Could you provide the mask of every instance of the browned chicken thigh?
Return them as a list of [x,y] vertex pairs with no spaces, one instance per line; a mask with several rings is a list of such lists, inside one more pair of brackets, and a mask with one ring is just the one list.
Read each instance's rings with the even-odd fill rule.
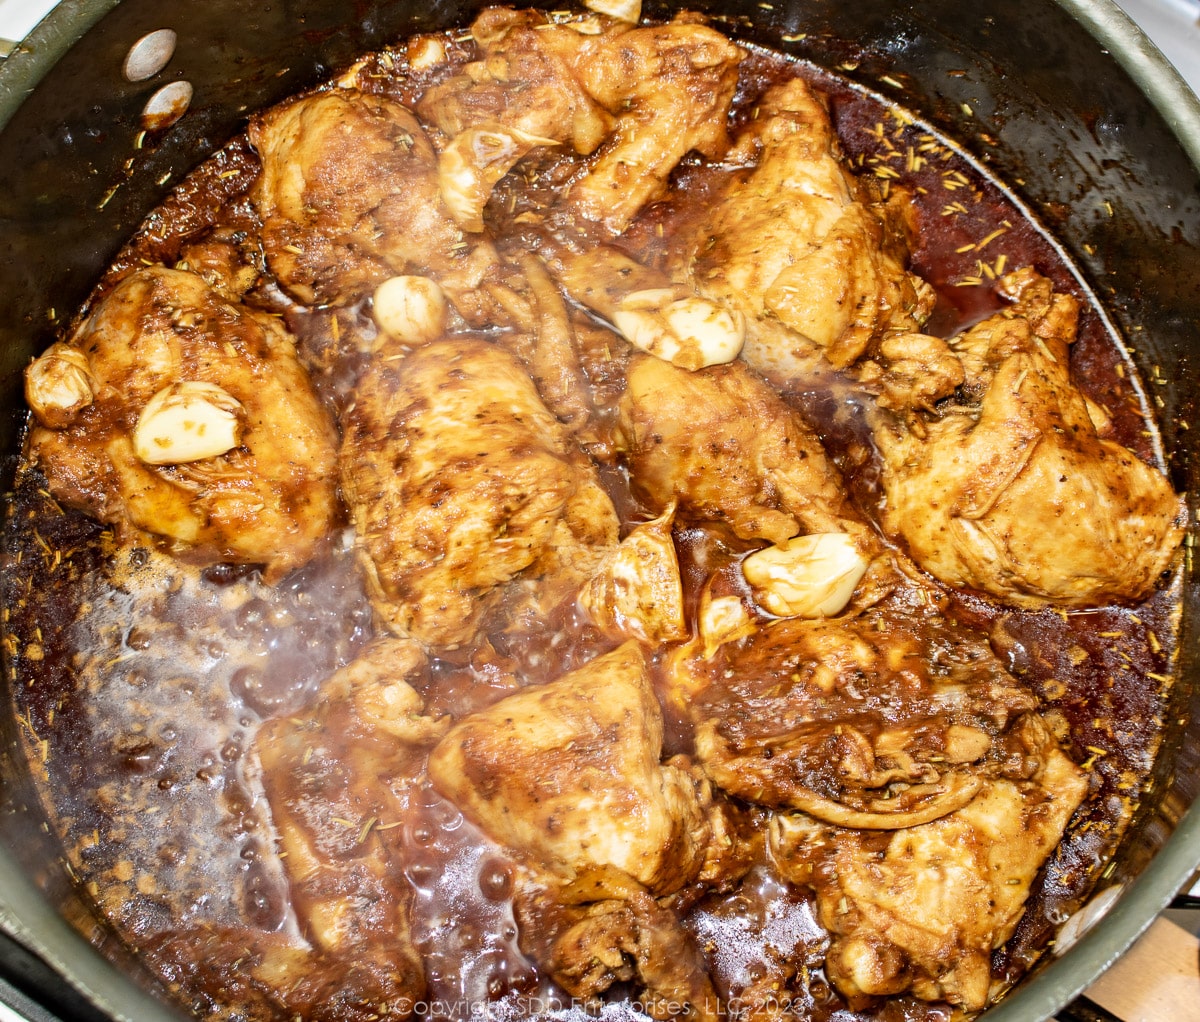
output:
[[580,63],[580,75],[588,92],[617,117],[614,130],[587,170],[566,192],[564,204],[615,233],[621,233],[645,205],[665,194],[670,174],[684,156],[693,150],[710,159],[722,158],[728,145],[727,120],[737,83],[737,68],[744,55],[742,49],[703,24],[681,18],[666,25],[640,27],[619,35],[598,37],[597,44]]
[[1010,937],[1035,878],[1087,791],[1087,776],[1064,755],[1037,713],[1037,700],[1005,671],[982,636],[947,620],[927,591],[915,587],[897,592],[857,617],[775,621],[706,655],[698,643],[674,659],[672,683],[695,722],[696,761],[720,790],[777,811],[772,826],[772,857],[789,880],[816,889],[821,923],[835,936],[826,961],[827,975],[853,1005],[862,1006],[871,996],[904,993],[979,1009],[989,993],[991,951]]
[[[744,51],[695,19],[682,18],[665,25],[635,27],[598,15],[579,21],[555,21],[539,13],[492,9],[484,11],[471,28],[480,54],[457,75],[431,89],[419,104],[420,113],[453,138],[449,145],[465,173],[497,179],[536,146],[570,145],[580,155],[594,154],[585,171],[566,190],[560,205],[619,234],[644,206],[664,194],[671,171],[692,150],[712,159],[721,157],[729,143],[726,124]],[[484,165],[499,161],[497,170],[489,173]]]
[[653,899],[678,890],[699,876],[710,853],[712,831],[702,785],[682,764],[662,763],[663,721],[640,647],[631,641],[548,684],[527,688],[458,723],[433,751],[428,765],[433,784],[490,837],[527,858],[532,873],[518,904],[531,929],[524,941],[560,984],[575,996],[592,996],[618,980],[638,980],[648,999],[676,1003],[667,1015],[698,1013],[703,1019],[716,1016],[716,996],[675,915]]
[[131,274],[106,297],[68,343],[56,344],[27,369],[26,391],[39,423],[30,437],[30,450],[57,498],[123,530],[141,530],[165,541],[175,552],[203,562],[261,563],[270,582],[308,561],[327,536],[337,512],[334,428],[297,358],[294,343],[277,319],[228,300],[193,273],[153,267]]
[[1096,429],[1106,417],[1083,396],[1070,375],[1070,346],[1076,335],[1077,303],[1071,296],[1053,293],[1050,282],[1028,269],[1006,277],[1002,286],[1012,305],[949,342],[965,371],[964,400],[936,413],[908,417],[879,412],[874,416],[874,434],[884,462],[885,529],[903,539],[916,562],[946,584],[973,587],[1012,605],[1082,607],[1147,597],[1169,564],[1182,536],[1183,505],[1163,474]]
[[251,120],[250,137],[262,160],[262,171],[251,195],[263,223],[262,238],[269,268],[288,291],[307,304],[340,305],[356,301],[392,275],[424,274],[436,280],[465,318],[480,318],[489,307],[479,287],[487,275],[497,271],[497,258],[487,241],[469,243],[442,200],[436,154],[416,117],[401,103],[347,89],[331,89],[276,107]]
[[694,654],[676,661],[674,683],[688,692],[689,713],[696,723],[696,754],[702,767],[720,788],[749,801],[777,809],[795,808],[833,824],[864,829],[892,829],[930,821],[966,804],[980,788],[980,775],[996,771],[1002,737],[1017,717],[1036,709],[1036,700],[1004,671],[983,637],[949,625],[937,608],[924,605],[917,590],[898,594],[857,616],[813,620],[791,619],[767,623],[746,642],[724,644],[714,656]]
[[471,640],[490,599],[500,596],[499,588],[524,571],[531,582],[544,579],[549,602],[573,594],[617,542],[617,516],[593,466],[570,440],[564,427],[548,412],[519,362],[504,349],[483,340],[461,338],[432,342],[411,351],[401,345],[380,348],[358,383],[353,406],[344,414],[341,475],[344,494],[351,508],[375,606],[391,630],[432,645],[453,646]]
[[540,137],[548,144],[564,144],[583,156],[596,151],[613,125],[613,117],[587,92],[577,72],[577,62],[590,37],[582,33],[593,30],[614,35],[630,30],[628,25],[610,21],[602,29],[595,18],[585,24],[570,21],[555,23],[539,11],[496,7],[483,10],[471,25],[471,34],[477,46],[477,59],[462,66],[458,73],[427,90],[416,107],[420,115],[452,139],[469,130],[490,127],[498,131]]
[[658,895],[676,891],[699,873],[706,850],[708,826],[691,777],[676,766],[660,764],[663,722],[639,645],[629,642],[548,684],[524,689],[458,723],[432,753],[429,769],[435,787],[496,841],[521,852],[568,878],[592,871],[619,870]]
[[764,539],[780,545],[800,533],[849,532],[863,555],[873,558],[880,550],[877,539],[847,499],[839,475],[816,436],[772,388],[741,362],[690,372],[655,357],[639,354],[630,363],[626,389],[620,403],[621,427],[634,480],[655,507],[663,508],[674,501],[700,519],[725,522],[740,539]]
[[739,137],[730,158],[744,160],[751,169],[736,178],[708,210],[694,232],[693,256],[681,270],[701,294],[745,315],[748,329],[742,358],[777,384],[787,385],[810,376],[822,366],[846,368],[863,354],[872,340],[890,329],[914,329],[932,309],[932,292],[923,282],[903,269],[904,227],[886,206],[866,200],[838,157],[835,139],[825,107],[805,83],[797,79],[769,89],[757,105],[757,116]]
[[1039,717],[1028,713],[1005,735],[1003,768],[985,779],[977,795],[964,806],[932,822],[894,831],[876,832],[831,828],[801,815],[776,819],[771,846],[785,876],[816,889],[820,921],[834,937],[826,958],[826,973],[853,1006],[869,1004],[873,997],[910,991],[922,999],[948,1002],[973,1013],[985,1007],[992,991],[991,954],[1012,936],[1038,872],[1063,835],[1068,821],[1088,791],[1087,777],[1061,752]]

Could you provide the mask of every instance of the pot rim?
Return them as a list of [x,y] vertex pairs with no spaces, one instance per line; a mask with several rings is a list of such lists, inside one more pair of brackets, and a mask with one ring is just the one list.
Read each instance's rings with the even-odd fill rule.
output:
[[[1170,837],[1104,917],[1104,925],[1095,926],[1061,957],[1036,969],[1037,976],[985,1012],[988,1022],[1028,1022],[1032,1019],[1048,1019],[1079,995],[1128,950],[1200,867],[1200,804],[1194,804],[1182,816]],[[143,1022],[167,1021],[181,1017],[141,989],[101,955],[43,900],[23,876],[7,849],[0,845],[0,923],[114,1019]],[[1200,174],[1200,100],[1176,69],[1114,0],[1054,0],[1122,67],[1156,109]],[[54,65],[122,0],[62,0],[4,60],[0,60],[0,133]]]

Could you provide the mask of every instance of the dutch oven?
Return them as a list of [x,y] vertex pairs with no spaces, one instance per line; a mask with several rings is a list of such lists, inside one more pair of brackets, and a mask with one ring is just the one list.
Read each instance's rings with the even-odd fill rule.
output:
[[[1011,186],[1065,248],[1133,348],[1161,426],[1161,442],[1173,482],[1194,508],[1200,493],[1200,459],[1193,457],[1193,425],[1200,396],[1200,102],[1111,0],[771,0],[689,0],[737,38],[778,48],[887,93],[941,130]],[[24,420],[21,371],[51,341],[139,222],[191,168],[245,127],[247,113],[319,82],[360,54],[413,32],[469,22],[484,0],[273,0],[262,4],[231,0],[165,5],[158,0],[65,0],[0,69],[0,449],[6,491],[12,484]],[[990,1021],[1045,1019],[1080,993],[1132,943],[1200,865],[1200,809],[1192,805],[1200,785],[1200,587],[1185,573],[1179,662],[1170,696],[1170,723],[1147,796],[1101,886],[1106,913],[1068,952],[1047,956],[1017,990],[986,1014]],[[143,1022],[176,1016],[152,995],[155,985],[75,896],[61,858],[32,806],[12,720],[5,716],[0,769],[0,920],[104,1014]],[[138,149],[144,106],[160,86],[183,82],[191,86],[190,105],[182,118]],[[175,52],[166,69],[135,82],[122,70],[133,43],[160,28],[177,33]],[[663,17],[672,5],[653,1],[645,13]],[[14,683],[6,658],[4,684]]]

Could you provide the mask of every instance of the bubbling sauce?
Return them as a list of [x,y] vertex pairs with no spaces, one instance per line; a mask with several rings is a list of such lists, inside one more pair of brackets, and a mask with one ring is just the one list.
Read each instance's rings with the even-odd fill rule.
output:
[[[262,722],[295,713],[318,697],[320,682],[351,659],[377,631],[347,536],[338,536],[321,558],[271,588],[245,567],[192,568],[148,547],[116,547],[111,533],[79,513],[59,508],[29,470],[9,506],[3,586],[14,672],[13,702],[47,820],[61,841],[68,867],[99,917],[146,960],[176,998],[203,1016],[272,1018],[269,999],[239,1005],[234,951],[219,952],[180,933],[300,935],[263,785],[251,749]],[[1093,887],[1122,836],[1153,763],[1162,727],[1163,691],[1173,652],[1176,592],[1165,588],[1141,607],[1067,614],[1006,610],[969,596],[951,593],[951,617],[988,634],[1006,667],[1035,692],[1073,759],[1090,767],[1093,791],[1037,883],[1018,934],[995,957],[995,972],[1013,981],[1038,957],[1055,928]],[[912,265],[939,293],[931,331],[949,335],[1000,307],[991,283],[1008,266],[1031,265],[1083,301],[1080,334],[1072,355],[1081,384],[1112,412],[1117,438],[1143,457],[1153,457],[1152,426],[1132,369],[1104,315],[1058,248],[1003,187],[947,140],[899,109],[821,69],[753,48],[741,69],[735,124],[768,84],[799,74],[826,94],[845,156],[856,171],[911,189],[918,227]],[[465,1018],[485,1004],[501,1019],[553,1008],[570,1017],[569,1001],[522,951],[513,904],[515,861],[423,782],[410,791],[403,819],[380,820],[413,892],[412,935],[425,963],[428,997],[416,1010],[427,1017]],[[822,971],[828,936],[818,922],[810,892],[785,882],[763,861],[729,894],[708,894],[685,906],[683,921],[730,1004],[762,977],[765,963],[786,960],[796,979],[780,996],[779,1010],[812,1020],[852,1017]],[[515,663],[523,686],[548,682],[613,645],[567,607],[535,632],[513,633],[497,613],[487,645],[437,657],[417,683],[429,713],[464,717],[513,692]],[[242,238],[258,227],[247,196],[257,158],[241,137],[204,164],[148,221],[97,288],[97,298],[141,262],[174,264],[186,244],[214,236]],[[870,516],[879,499],[875,456],[860,419],[834,391],[786,395],[813,424],[847,477],[853,499]],[[263,287],[247,298],[285,316],[313,367],[319,394],[337,412],[347,402],[357,367],[321,351],[332,318],[361,334],[375,329],[361,306],[332,313],[293,306],[278,290]],[[671,198],[648,208],[620,243],[645,264],[658,262],[727,171],[691,157],[676,172]],[[688,606],[694,608],[701,583],[738,554],[702,528],[676,533]],[[369,58],[367,80],[383,95],[411,102],[423,85],[390,53]],[[948,1019],[949,1008],[900,997],[857,1014],[864,1018]],[[621,471],[609,467],[602,476],[627,529],[645,515]],[[533,202],[537,184],[514,175],[500,184],[494,202]],[[688,726],[669,718],[665,754],[690,750]],[[634,1014],[614,988],[607,1015]],[[450,32],[444,42],[451,55],[469,44]],[[336,758],[338,736],[326,736]]]

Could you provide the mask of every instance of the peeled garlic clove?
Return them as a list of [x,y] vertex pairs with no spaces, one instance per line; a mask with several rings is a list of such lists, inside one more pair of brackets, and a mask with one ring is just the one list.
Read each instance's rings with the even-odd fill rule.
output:
[[728,364],[739,356],[745,341],[745,320],[741,313],[732,312],[713,302],[695,295],[679,296],[675,289],[658,288],[633,292],[621,299],[613,313],[613,325],[635,347],[684,369],[693,371],[713,365]]
[[680,341],[681,347],[692,352],[702,368],[707,366],[731,363],[740,353],[745,343],[745,320],[741,313],[733,313],[700,297],[689,297],[673,302],[665,308],[663,314],[669,329]]
[[373,298],[373,316],[378,327],[385,333],[397,339],[416,344],[435,340],[443,335],[446,327],[447,303],[443,290],[436,281],[422,276],[402,275],[389,278],[376,288]]
[[407,59],[410,68],[415,71],[428,70],[446,62],[447,56],[444,43],[435,36],[417,36],[412,38],[407,45]]
[[584,0],[584,7],[597,13],[605,14],[620,20],[635,24],[640,20],[642,9],[642,0]]
[[678,342],[668,330],[658,313],[637,308],[618,307],[613,314],[613,324],[632,346],[640,350],[672,363],[679,357],[680,349]]
[[817,618],[837,614],[848,604],[868,565],[848,533],[825,533],[793,538],[783,545],[764,549],[747,556],[742,563],[743,574],[753,590],[755,599],[762,608],[779,617]]
[[57,342],[27,367],[25,375],[25,393],[27,402],[38,420],[47,428],[59,429],[68,425],[81,410],[92,403],[94,396],[90,371],[86,356],[82,351]]
[[199,461],[226,453],[240,443],[240,403],[219,386],[202,382],[190,381],[173,384],[157,392],[145,406],[134,429],[132,438],[135,455],[144,463],[154,465],[176,464]]

